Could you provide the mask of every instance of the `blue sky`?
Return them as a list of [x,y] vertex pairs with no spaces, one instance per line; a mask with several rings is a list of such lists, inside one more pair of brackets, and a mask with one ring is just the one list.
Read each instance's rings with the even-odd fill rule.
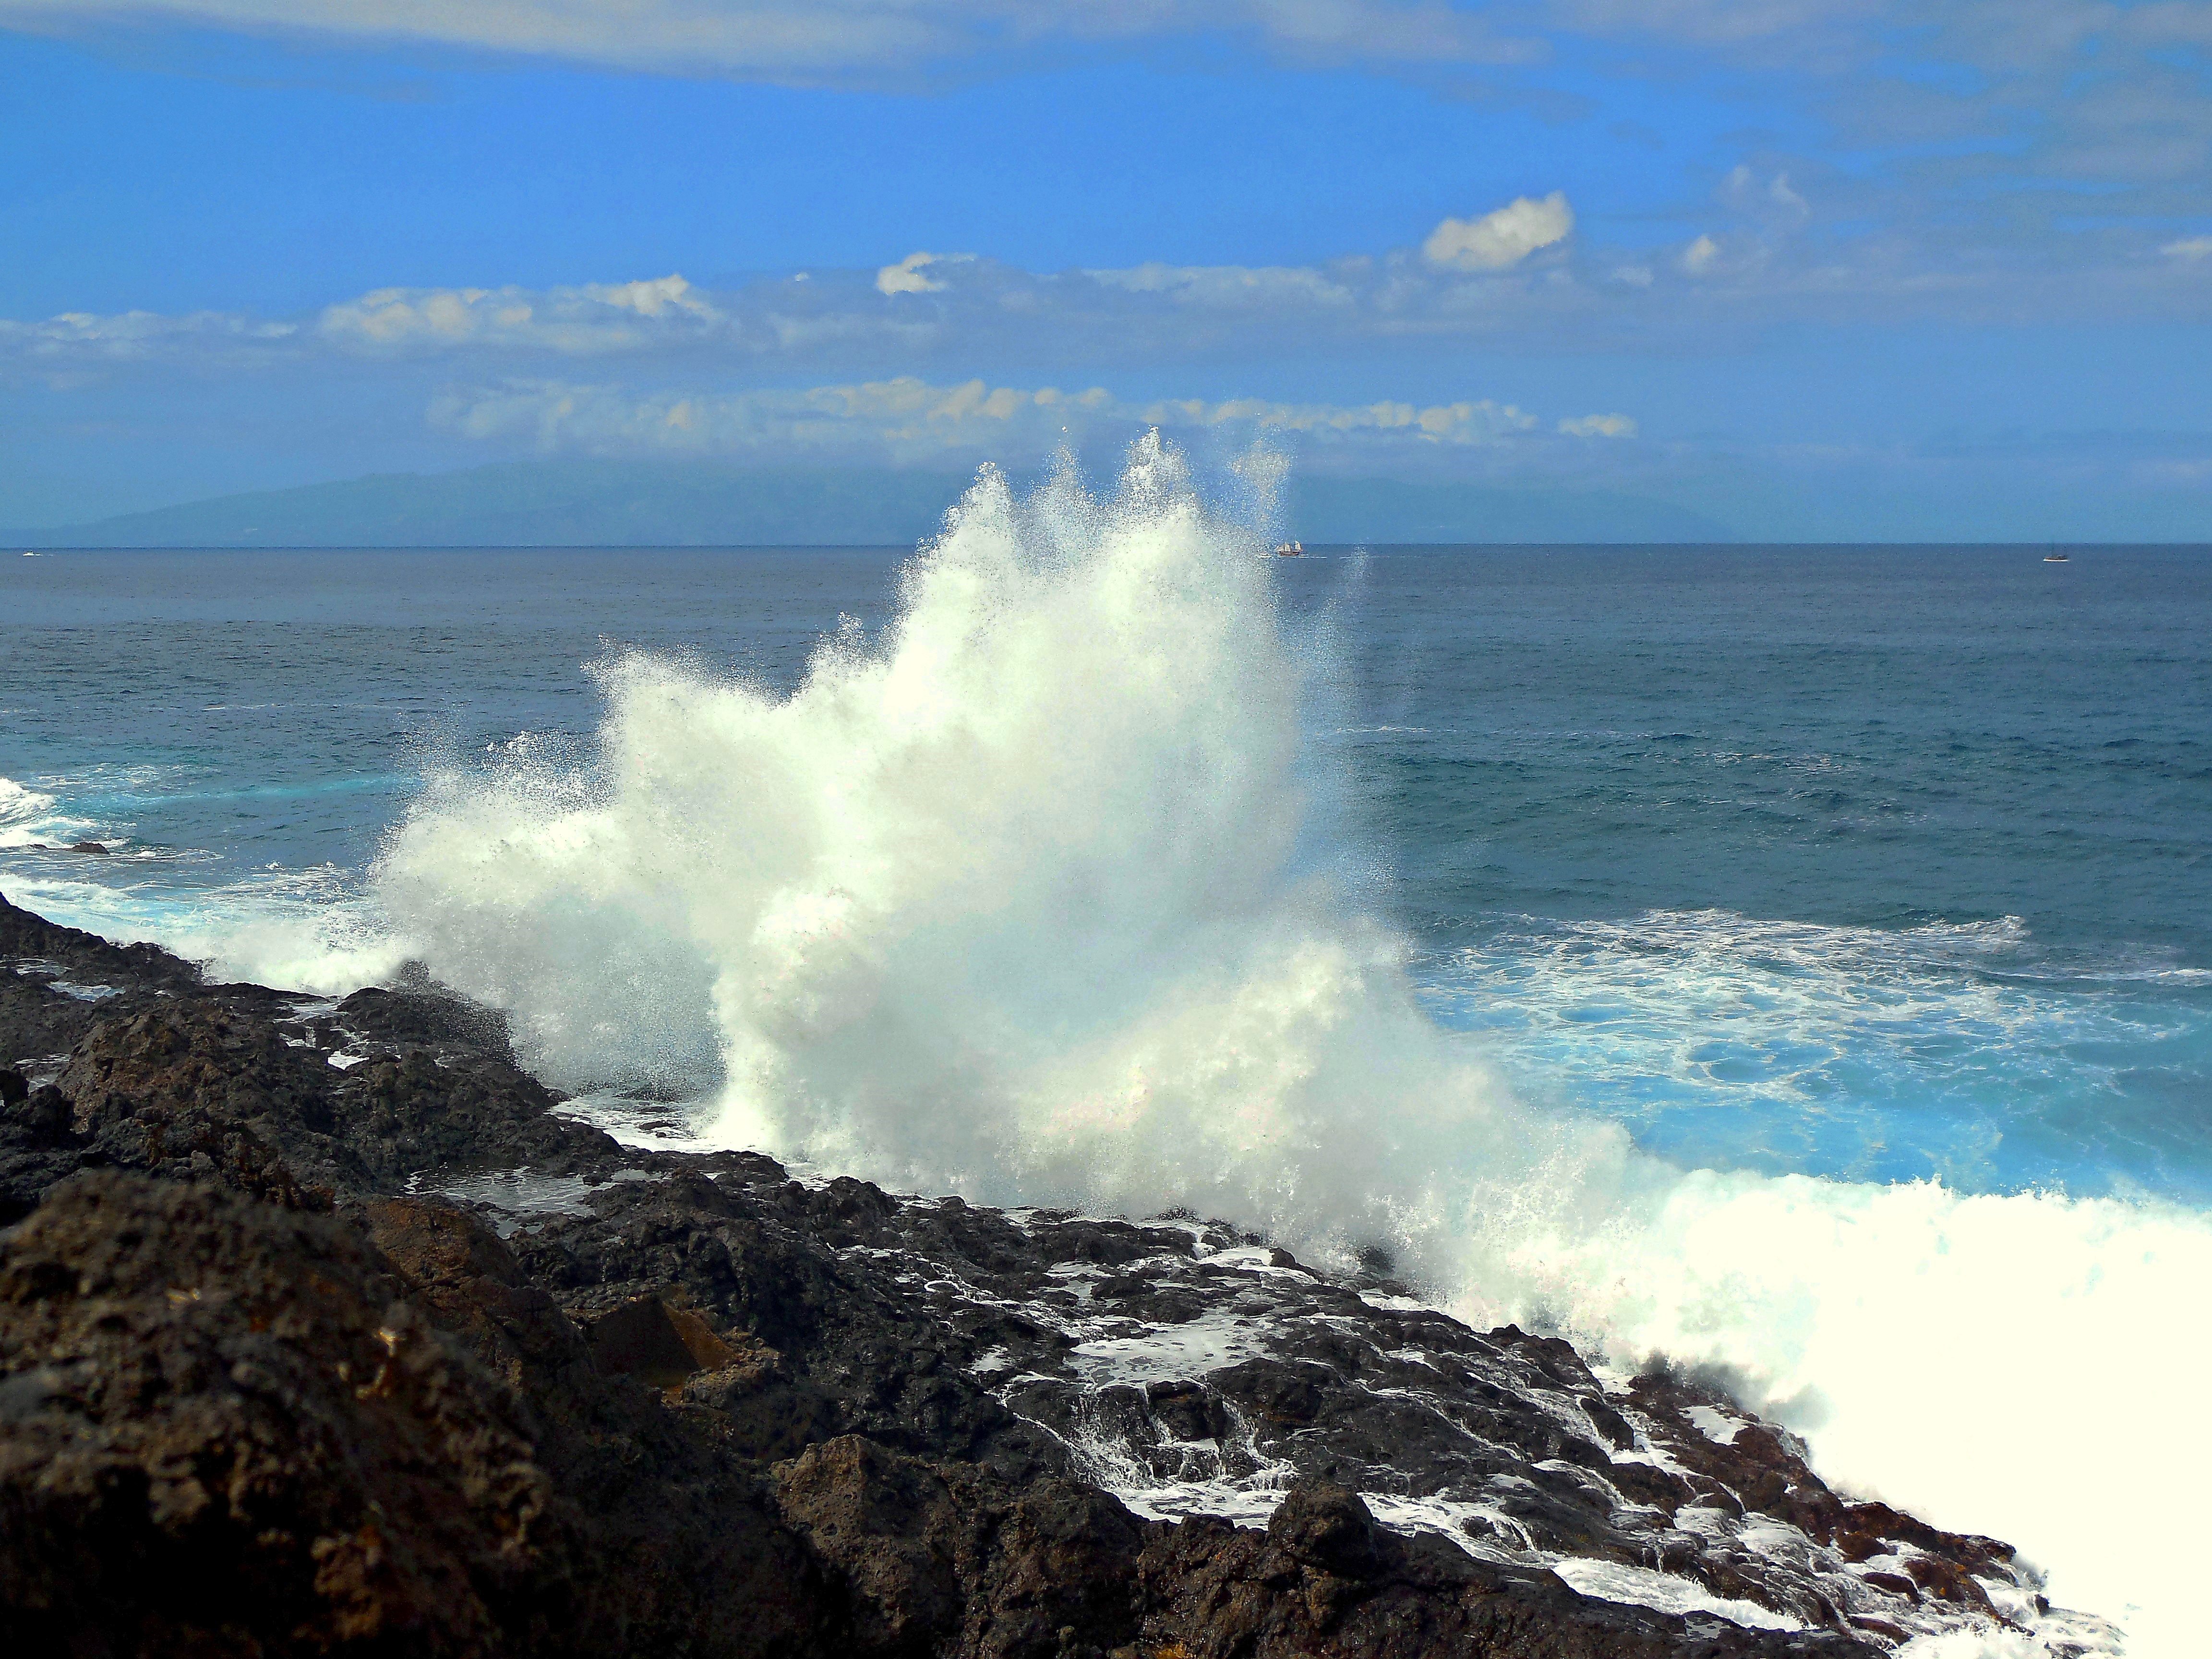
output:
[[1485,7],[1425,0],[822,0],[804,6],[727,0],[0,0],[0,524],[47,525],[240,489],[568,455],[957,470],[989,458],[1030,466],[1063,441],[1101,456],[1149,422],[1206,456],[1263,441],[1316,472],[1630,493],[1694,507],[1754,538],[2212,538],[2212,3],[2076,0],[1540,0]]

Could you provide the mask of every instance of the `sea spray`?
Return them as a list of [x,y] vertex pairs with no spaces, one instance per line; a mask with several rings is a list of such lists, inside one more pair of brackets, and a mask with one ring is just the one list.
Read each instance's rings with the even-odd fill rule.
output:
[[540,1063],[570,1079],[718,1062],[722,1135],[909,1187],[1145,1210],[1175,1201],[1212,1206],[1303,1240],[1420,1248],[1466,1189],[1433,1188],[1426,1173],[1469,1147],[1486,1170],[1521,1170],[1580,1139],[1618,1157],[1617,1131],[1528,1124],[1482,1069],[1443,1044],[1412,1001],[1398,938],[1347,900],[1347,882],[1307,845],[1309,655],[1280,623],[1265,537],[1207,510],[1173,453],[1141,445],[1112,500],[1094,500],[1068,471],[1024,500],[988,473],[907,574],[898,620],[878,639],[841,629],[787,698],[635,655],[604,667],[611,710],[587,771],[519,762],[447,781],[402,828],[381,869],[383,902],[438,972],[514,1010]]
[[1674,1169],[1636,1152],[1616,1127],[1518,1106],[1466,1040],[1441,1031],[1417,1009],[1401,940],[1315,844],[1314,657],[1280,621],[1265,534],[1207,506],[1174,453],[1146,441],[1111,498],[1093,498],[1068,471],[1024,498],[988,472],[907,571],[898,617],[880,634],[840,629],[787,696],[648,655],[602,665],[609,712],[588,761],[522,750],[438,781],[391,840],[376,884],[386,914],[440,976],[510,1009],[532,1057],[561,1079],[716,1078],[716,1137],[912,1189],[1144,1212],[1179,1204],[1229,1216],[1338,1260],[1374,1244],[1469,1317],[1547,1319],[1631,1364],[1656,1351],[1714,1369],[1805,1432],[1830,1476],[1922,1509],[1938,1523],[2004,1534],[2057,1570],[2057,1595],[2131,1620],[2142,1652],[2179,1651],[2209,1454],[2186,1428],[2208,1352],[2202,1287],[2212,1279],[2212,1231],[2192,1212]]

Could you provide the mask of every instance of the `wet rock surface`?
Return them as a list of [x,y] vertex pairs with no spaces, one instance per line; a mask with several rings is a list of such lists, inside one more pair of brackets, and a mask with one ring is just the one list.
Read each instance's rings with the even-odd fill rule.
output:
[[0,1624],[69,1653],[716,1654],[1175,1656],[1874,1655],[1926,1632],[2032,1627],[2053,1654],[2097,1637],[2095,1622],[2049,1611],[2009,1549],[1833,1493],[1787,1433],[1685,1376],[1601,1376],[1556,1337],[1467,1328],[1380,1276],[1332,1277],[1226,1224],[1170,1217],[1136,1223],[895,1196],[854,1180],[801,1181],[758,1153],[671,1150],[663,1133],[612,1135],[520,1066],[500,1019],[418,984],[330,1001],[202,982],[187,963],[54,927],[0,899]]

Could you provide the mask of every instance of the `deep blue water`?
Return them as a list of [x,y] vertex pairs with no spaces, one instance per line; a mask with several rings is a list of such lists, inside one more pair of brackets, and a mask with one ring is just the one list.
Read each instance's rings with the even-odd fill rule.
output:
[[[1342,665],[1315,737],[1349,766],[1356,835],[1373,853],[1435,1016],[1477,1034],[1523,1091],[1617,1116],[1648,1146],[1687,1162],[1887,1179],[1934,1175],[1975,1190],[2050,1185],[2212,1199],[2212,550],[2075,549],[2063,566],[2029,549],[1401,549],[1279,564],[1286,605],[1328,626]],[[340,915],[428,763],[532,733],[584,742],[601,708],[585,665],[622,646],[684,651],[757,679],[787,685],[842,613],[879,623],[892,608],[893,551],[595,551],[58,553],[0,564],[0,890],[57,915],[279,976],[314,917]],[[88,837],[112,845],[106,859],[28,846]]]

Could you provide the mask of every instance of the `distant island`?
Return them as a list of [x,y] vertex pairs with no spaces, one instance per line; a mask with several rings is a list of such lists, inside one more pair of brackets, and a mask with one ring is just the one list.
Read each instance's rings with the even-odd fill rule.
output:
[[[907,545],[931,533],[970,480],[966,473],[890,470],[741,470],[696,463],[526,460],[438,474],[378,474],[345,481],[237,494],[65,526],[0,530],[0,544],[11,548],[859,545]],[[1715,543],[1738,539],[1730,527],[1689,509],[1630,495],[1564,489],[1516,489],[1300,475],[1289,486],[1285,530],[1308,543]]]

